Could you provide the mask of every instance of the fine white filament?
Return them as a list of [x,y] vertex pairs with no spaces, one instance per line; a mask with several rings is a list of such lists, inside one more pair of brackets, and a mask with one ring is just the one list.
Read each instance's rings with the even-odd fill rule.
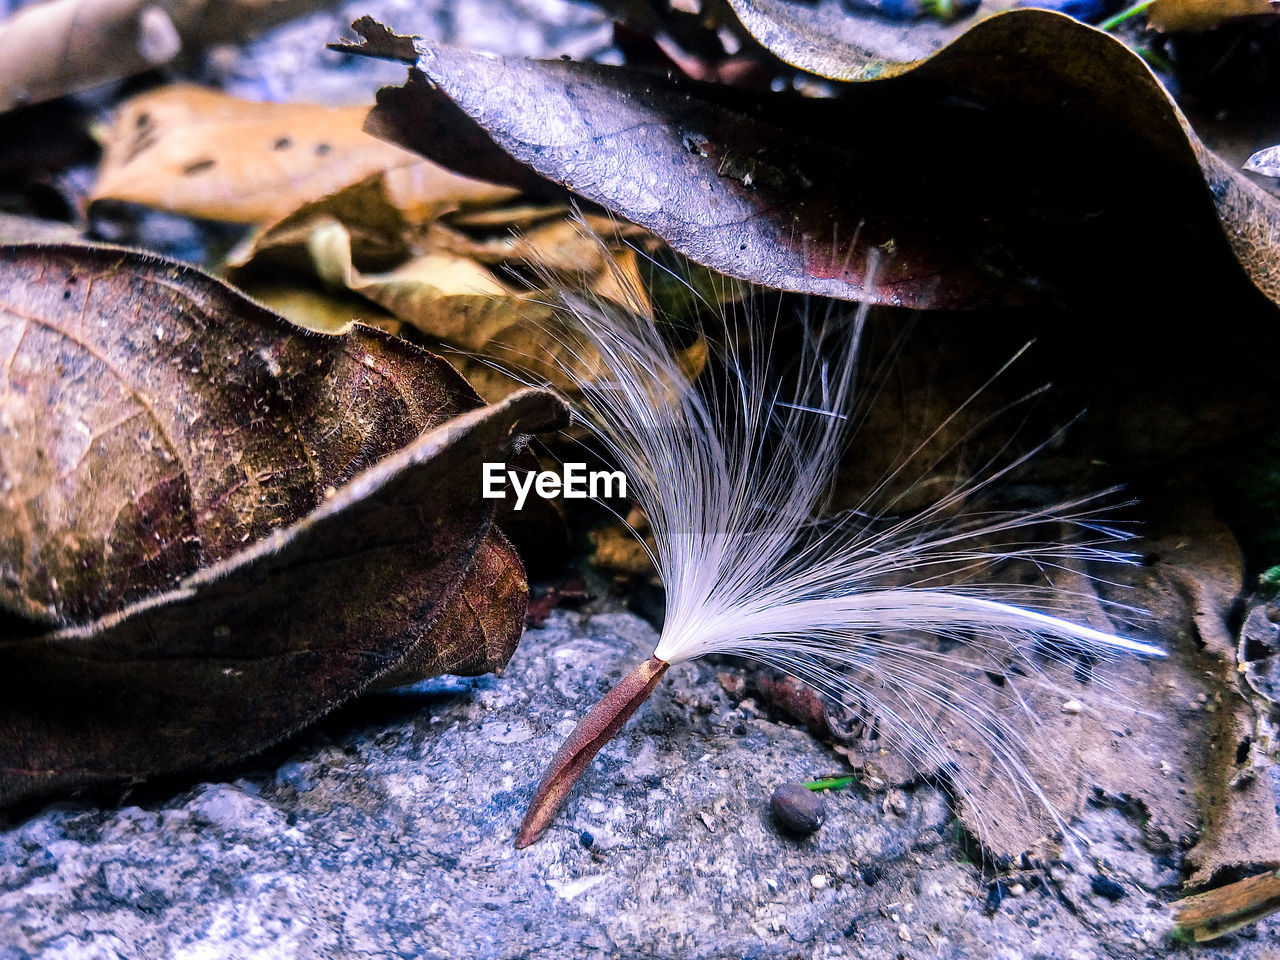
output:
[[[991,702],[969,696],[961,675],[981,663],[1010,678],[998,695],[1018,705],[1021,684],[1045,682],[1042,661],[1103,660],[1122,652],[1159,656],[1161,649],[1009,602],[1014,590],[970,582],[992,564],[1025,558],[1047,571],[1114,555],[1105,548],[1115,537],[1097,524],[1095,496],[1028,513],[962,513],[960,503],[1023,463],[1026,456],[958,487],[915,515],[874,518],[857,509],[820,521],[841,459],[848,451],[866,306],[850,308],[846,320],[809,321],[797,355],[780,367],[775,338],[757,323],[736,335],[730,321],[710,350],[720,373],[688,386],[688,371],[653,323],[602,301],[569,299],[564,303],[585,335],[579,353],[594,375],[580,380],[579,414],[628,476],[628,491],[644,512],[652,534],[652,557],[666,591],[665,623],[654,656],[673,664],[714,653],[743,655],[782,669],[891,731],[913,760],[942,770],[954,765],[938,720],[971,733],[1018,792],[1026,790],[1052,808],[1024,764],[1021,737]],[[1079,531],[1086,539],[1046,544],[1031,537],[1032,528],[1048,521]],[[867,495],[881,498],[906,476],[901,463]]]

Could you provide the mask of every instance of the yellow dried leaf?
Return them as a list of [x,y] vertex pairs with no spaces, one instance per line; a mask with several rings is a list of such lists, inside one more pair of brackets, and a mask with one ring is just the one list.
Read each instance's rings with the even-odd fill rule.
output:
[[425,225],[448,213],[461,208],[484,207],[507,202],[519,195],[515,189],[468,178],[426,161],[388,170],[382,178],[387,201],[398,210],[408,225]]
[[375,305],[362,298],[347,294],[317,291],[305,287],[274,282],[257,282],[240,285],[243,290],[256,300],[301,328],[329,335],[346,335],[356,322],[376,327],[394,335],[400,334],[403,324]]
[[[462,350],[491,358],[499,364],[540,379],[563,390],[573,390],[574,380],[585,376],[595,362],[594,355],[568,346],[569,337],[559,335],[554,311],[536,296],[529,296],[506,286],[480,263],[447,253],[425,253],[383,273],[362,273],[352,264],[350,235],[338,220],[321,218],[315,225],[307,244],[317,272],[324,282],[357,292],[429,336]],[[512,378],[498,377],[487,379],[485,396],[505,395],[520,384]],[[569,364],[576,371],[572,377],[565,374],[563,364]]]
[[645,544],[636,538],[633,532],[618,521],[600,526],[590,533],[595,546],[592,562],[597,569],[626,576],[649,575],[655,573],[653,562]]
[[104,156],[91,201],[109,199],[137,203],[185,215],[237,222],[260,223],[279,219],[306,202],[320,198],[375,173],[421,163],[419,157],[362,132],[366,107],[332,108],[307,103],[256,103],[195,86],[177,85],[144,94],[125,103],[104,138]]
[[527,229],[538,223],[567,216],[571,209],[563,205],[521,204],[502,208],[469,212],[453,218],[453,223],[457,226],[478,230],[506,228],[517,229]]
[[[649,236],[642,229],[591,214],[566,220],[567,208],[539,208],[534,224],[522,232],[511,232],[511,220],[527,222],[531,207],[469,209],[448,221],[415,222],[407,201],[415,169],[407,166],[386,175],[375,175],[302,207],[258,233],[228,259],[236,282],[251,289],[282,274],[315,274],[332,290],[352,291],[435,340],[460,352],[450,357],[485,398],[498,401],[522,383],[501,371],[506,368],[569,392],[592,371],[597,356],[562,326],[544,291],[504,282],[491,267],[510,267],[536,284],[559,283],[619,303],[646,317],[654,314],[635,250],[622,240]],[[279,302],[275,307],[306,327],[347,322],[341,315],[331,317],[309,302],[299,307]],[[460,219],[471,223],[477,217],[499,230],[499,235],[474,237],[452,227]],[[684,353],[693,377],[705,360],[698,343]],[[509,200],[509,191],[479,185],[490,192],[481,202]]]
[[471,255],[463,238],[438,222],[436,218],[452,211],[504,202],[514,196],[514,190],[455,175],[426,160],[372,175],[317,200],[305,203],[257,232],[234,250],[227,260],[229,268],[286,269],[309,272],[312,264],[306,248],[316,225],[330,219],[340,222],[349,234],[353,260],[368,269],[384,269],[404,261],[417,248],[439,249],[465,256]]
[[[600,297],[628,308],[634,312],[646,316],[653,316],[652,302],[640,273],[637,252],[632,247],[624,247],[608,251],[610,262],[608,269],[602,268],[591,285],[592,292]],[[702,363],[698,362],[696,370],[701,370]]]

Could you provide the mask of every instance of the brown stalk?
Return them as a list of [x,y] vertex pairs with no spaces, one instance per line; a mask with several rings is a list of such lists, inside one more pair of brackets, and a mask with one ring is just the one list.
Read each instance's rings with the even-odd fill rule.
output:
[[1176,931],[1188,935],[1197,942],[1218,938],[1280,910],[1280,869],[1271,872],[1250,877],[1207,892],[1190,896],[1179,902],[1175,917]]
[[554,756],[525,815],[515,842],[516,848],[523,848],[536,841],[548,828],[573,787],[601,748],[614,737],[639,706],[647,699],[669,666],[669,662],[653,657],[640,665],[606,694],[579,723]]

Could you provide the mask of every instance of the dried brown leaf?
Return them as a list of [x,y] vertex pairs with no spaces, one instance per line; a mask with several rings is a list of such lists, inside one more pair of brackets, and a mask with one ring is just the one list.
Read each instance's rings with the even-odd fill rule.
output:
[[477,672],[501,667],[515,646],[525,592],[522,567],[491,526],[493,502],[480,499],[480,463],[512,457],[525,432],[559,424],[564,408],[543,391],[528,391],[486,408],[442,359],[362,326],[341,337],[306,335],[199,271],[133,253],[101,248],[21,246],[0,253],[0,336],[9,388],[0,456],[5,492],[0,532],[0,592],[7,629],[0,646],[0,725],[10,732],[0,745],[0,804],[83,786],[227,763],[283,738],[394,669]]
[[[1068,17],[1042,10],[1015,10],[985,19],[898,77],[840,87],[836,98],[817,100],[741,91],[591,64],[495,58],[417,41],[418,67],[432,83],[413,78],[403,89],[381,92],[369,129],[447,164],[469,163],[450,143],[475,141],[480,171],[500,176],[493,143],[546,178],[648,228],[695,261],[727,274],[781,289],[931,308],[1006,305],[1041,300],[1096,304],[1106,265],[1120,263],[1148,287],[1179,287],[1194,275],[1208,288],[1239,286],[1242,273],[1273,302],[1280,302],[1280,250],[1269,240],[1280,231],[1280,205],[1204,148],[1145,64],[1119,42]],[[815,55],[798,65],[838,77],[847,75]],[[838,63],[844,55],[834,40],[822,51]],[[1139,295],[1108,283],[1106,297]],[[1143,190],[1132,189],[1133,170],[1143,170]],[[873,289],[866,283],[871,264],[878,264]]]
[[821,76],[842,80],[866,80],[903,73],[917,62],[937,52],[974,24],[970,21],[946,25],[930,18],[912,22],[895,21],[870,10],[857,10],[838,0],[726,0],[745,28],[764,46],[785,61]]
[[[298,207],[375,174],[400,167],[421,166],[418,157],[362,132],[365,107],[334,108],[302,103],[256,103],[191,85],[176,85],[143,94],[124,103],[105,138],[103,162],[90,200],[128,201],[191,216],[238,222],[264,223],[286,216]],[[440,173],[438,180],[457,184],[465,178]]]
[[[1168,666],[1177,668],[1164,685],[1166,696],[1148,707],[1159,719],[1159,735],[1148,749],[1170,765],[1166,775],[1194,797],[1199,838],[1188,854],[1192,884],[1207,884],[1220,870],[1280,866],[1280,826],[1268,777],[1256,764],[1258,716],[1242,692],[1231,623],[1235,603],[1243,584],[1242,560],[1235,539],[1200,493],[1179,489],[1167,501],[1151,504],[1153,535],[1141,551],[1152,559],[1133,585],[1129,601],[1151,612],[1165,635],[1179,639]],[[1180,799],[1174,791],[1167,789],[1161,797],[1134,792],[1154,815],[1170,810]],[[1169,757],[1169,748],[1184,742],[1191,749]]]
[[[447,673],[467,676],[501,671],[516,647],[522,634],[528,599],[528,585],[521,560],[511,543],[495,528],[491,529],[480,544],[471,567],[452,596],[443,604],[441,614],[432,626],[433,642],[420,644],[413,649],[401,666],[378,679],[378,687],[389,687]],[[467,652],[460,659],[458,651]]]
[[[634,250],[611,251],[581,225],[562,220],[546,226],[531,238],[509,235],[486,243],[471,241],[443,227],[429,230],[419,253],[400,245],[401,259],[389,256],[397,245],[375,227],[368,216],[358,218],[356,234],[335,216],[316,212],[302,219],[289,218],[280,230],[267,231],[237,263],[236,278],[261,276],[265,264],[295,265],[300,258],[329,288],[355,292],[428,336],[461,352],[455,361],[483,396],[491,400],[508,394],[520,384],[501,368],[572,391],[576,377],[588,375],[593,354],[561,329],[562,319],[548,306],[545,292],[521,290],[499,279],[483,262],[524,265],[532,274],[548,279],[558,266],[578,284],[593,287],[596,294],[621,300],[641,312],[650,309],[636,272]],[[357,254],[376,262],[383,253],[396,264],[383,272],[363,272],[354,265]],[[576,251],[585,259],[576,273],[570,266]],[[564,239],[570,231],[580,240],[576,244]],[[577,373],[568,377],[564,364]]]

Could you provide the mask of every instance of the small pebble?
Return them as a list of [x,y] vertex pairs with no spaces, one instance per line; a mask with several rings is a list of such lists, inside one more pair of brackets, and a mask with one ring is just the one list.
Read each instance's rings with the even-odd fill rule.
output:
[[810,885],[816,890],[820,890],[826,888],[828,885],[828,879],[826,875],[820,873],[813,875],[810,879]]
[[1003,900],[1010,894],[1006,885],[1003,881],[995,880],[988,887],[984,905],[984,913],[988,916],[992,916],[997,912]]
[[892,813],[898,816],[905,816],[908,811],[908,803],[906,795],[903,791],[896,789],[892,789],[886,793],[885,797],[882,803],[882,811],[887,814]]
[[799,836],[805,836],[816,832],[824,822],[826,815],[825,804],[817,794],[798,783],[787,783],[779,786],[773,793],[770,802],[771,811],[776,822],[786,832]]
[[579,840],[582,847],[590,849],[594,843],[594,835],[589,831],[583,830],[580,835]]
[[1125,897],[1125,890],[1121,884],[1107,877],[1100,875],[1093,875],[1090,879],[1090,885],[1093,892],[1097,895],[1112,901],[1117,901]]
[[1079,714],[1084,709],[1082,701],[1072,699],[1062,704],[1061,711],[1068,714]]

